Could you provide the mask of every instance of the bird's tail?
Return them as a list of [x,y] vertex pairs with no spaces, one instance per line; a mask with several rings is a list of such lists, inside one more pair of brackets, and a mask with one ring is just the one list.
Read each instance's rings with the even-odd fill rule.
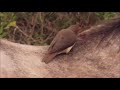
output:
[[42,62],[45,62],[47,64],[53,60],[55,58],[56,54],[55,53],[51,54],[48,53],[43,57]]

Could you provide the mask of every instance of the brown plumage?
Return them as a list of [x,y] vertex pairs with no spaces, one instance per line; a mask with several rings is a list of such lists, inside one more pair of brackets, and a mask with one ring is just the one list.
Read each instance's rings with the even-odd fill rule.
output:
[[55,56],[61,53],[66,53],[67,48],[71,47],[72,46],[73,46],[76,41],[77,37],[77,35],[76,35],[79,29],[79,25],[73,25],[69,27],[70,28],[64,29],[62,30],[58,32],[58,33],[55,37],[51,43],[47,53],[45,56],[42,61],[46,63],[48,63],[53,60]]

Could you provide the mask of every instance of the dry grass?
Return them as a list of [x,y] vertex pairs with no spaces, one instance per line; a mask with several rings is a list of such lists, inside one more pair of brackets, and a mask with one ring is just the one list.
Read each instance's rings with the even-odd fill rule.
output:
[[97,14],[99,13],[93,12],[33,12],[16,12],[18,13],[14,13],[14,14],[17,18],[16,17],[17,27],[12,27],[4,31],[7,32],[5,39],[6,38],[11,41],[24,44],[33,45],[45,45],[50,44],[51,41],[60,29],[66,28],[73,24],[79,23],[81,26],[83,30],[90,27],[95,24],[104,19],[105,18],[101,18],[101,16]]

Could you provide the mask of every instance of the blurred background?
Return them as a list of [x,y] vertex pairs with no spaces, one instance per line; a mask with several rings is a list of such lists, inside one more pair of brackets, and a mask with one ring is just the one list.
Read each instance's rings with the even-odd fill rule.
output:
[[91,27],[92,26],[99,23],[110,19],[115,16],[120,14],[119,12],[0,12],[0,39],[3,38],[5,38],[13,42],[30,45],[49,45],[50,43],[53,39],[59,30],[69,27],[69,26],[77,23],[81,25],[82,30],[84,30]]

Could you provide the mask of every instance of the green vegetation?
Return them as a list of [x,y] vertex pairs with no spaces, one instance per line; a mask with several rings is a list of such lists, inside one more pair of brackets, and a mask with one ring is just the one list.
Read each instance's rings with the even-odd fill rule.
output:
[[112,17],[116,15],[116,13],[114,12],[100,12],[95,14],[100,17],[100,18],[104,20],[108,20],[112,18]]
[[60,29],[66,28],[73,24],[77,23],[81,24],[82,28],[84,29],[88,28],[93,25],[99,22],[99,21],[106,20],[110,19],[118,13],[112,12],[0,12],[0,38],[6,38],[9,40],[20,43],[24,44],[37,45],[45,45],[50,44],[51,41]]
[[4,30],[7,29],[8,29],[13,26],[15,27],[16,25],[16,15],[15,17],[14,13],[1,13],[0,11],[0,38],[5,38],[3,37],[7,36],[7,31]]

